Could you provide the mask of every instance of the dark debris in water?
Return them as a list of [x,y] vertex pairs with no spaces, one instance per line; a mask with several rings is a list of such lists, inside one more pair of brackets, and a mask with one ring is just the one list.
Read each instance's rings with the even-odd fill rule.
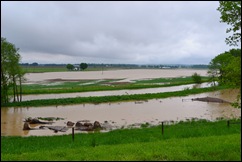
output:
[[52,121],[57,120],[55,121],[60,120],[64,120],[64,118],[56,117],[37,117],[38,119],[43,120]]

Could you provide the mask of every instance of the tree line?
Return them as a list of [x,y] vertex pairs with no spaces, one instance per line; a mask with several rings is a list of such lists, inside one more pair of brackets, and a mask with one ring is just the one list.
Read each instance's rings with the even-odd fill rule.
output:
[[[18,54],[19,48],[14,47],[16,46],[15,45],[9,42],[4,38],[1,37],[1,105],[8,103],[10,100],[12,96],[13,98],[13,102],[21,102],[22,100],[22,83],[24,79],[24,73],[22,69],[19,64],[20,59],[21,57],[19,53]],[[13,95],[13,96],[9,94],[11,90]]]
[[72,64],[67,64],[66,67],[68,70],[81,70],[79,69],[84,70],[88,68],[88,64],[86,63],[80,63],[79,66],[75,66]]

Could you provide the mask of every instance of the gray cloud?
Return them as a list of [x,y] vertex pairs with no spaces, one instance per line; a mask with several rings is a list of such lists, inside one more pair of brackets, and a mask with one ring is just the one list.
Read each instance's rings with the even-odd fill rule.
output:
[[22,62],[57,63],[77,63],[81,62],[96,63],[117,63],[164,64],[168,63],[201,64],[208,64],[211,59],[217,55],[232,48],[225,44],[225,39],[228,35],[225,33],[227,25],[219,22],[220,13],[216,10],[219,5],[217,1],[185,2],[171,2],[173,1],[162,2],[136,1],[132,2],[126,1],[100,2],[48,2],[17,2],[1,2],[2,9],[1,18],[1,26],[2,36],[20,48],[20,53],[22,57]]

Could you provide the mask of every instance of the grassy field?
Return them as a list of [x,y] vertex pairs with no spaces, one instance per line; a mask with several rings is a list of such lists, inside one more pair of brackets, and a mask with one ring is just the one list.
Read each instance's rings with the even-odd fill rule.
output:
[[66,67],[64,66],[32,66],[28,65],[30,66],[22,66],[23,71],[26,73],[36,73],[51,72],[61,72],[68,71]]
[[[67,66],[39,66],[41,65],[37,66],[27,65],[29,66],[22,66],[24,72],[27,73],[35,73],[52,72],[64,72],[69,70],[65,67]],[[128,69],[126,68],[121,68],[123,67],[118,68],[112,67],[102,67],[98,66],[100,67],[88,67],[88,68],[84,70],[87,71],[103,71],[107,70],[124,69]]]
[[29,160],[33,161],[40,160],[124,160],[137,160],[141,161],[164,160],[175,161],[185,160],[208,161],[212,160],[221,161],[241,160],[241,120],[240,119],[229,122],[232,123],[238,123],[236,124],[232,124],[228,128],[226,120],[219,120],[215,122],[211,122],[204,120],[194,121],[196,120],[182,121],[176,124],[166,125],[164,127],[164,135],[161,134],[161,126],[154,126],[150,127],[146,124],[141,128],[124,129],[116,130],[105,133],[76,133],[73,141],[71,135],[49,136],[11,137],[1,137],[1,160]]

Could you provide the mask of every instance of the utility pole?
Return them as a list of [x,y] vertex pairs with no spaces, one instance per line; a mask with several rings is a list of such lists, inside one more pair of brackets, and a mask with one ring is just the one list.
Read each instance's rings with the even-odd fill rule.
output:
[[102,76],[103,74],[103,62],[102,64]]

